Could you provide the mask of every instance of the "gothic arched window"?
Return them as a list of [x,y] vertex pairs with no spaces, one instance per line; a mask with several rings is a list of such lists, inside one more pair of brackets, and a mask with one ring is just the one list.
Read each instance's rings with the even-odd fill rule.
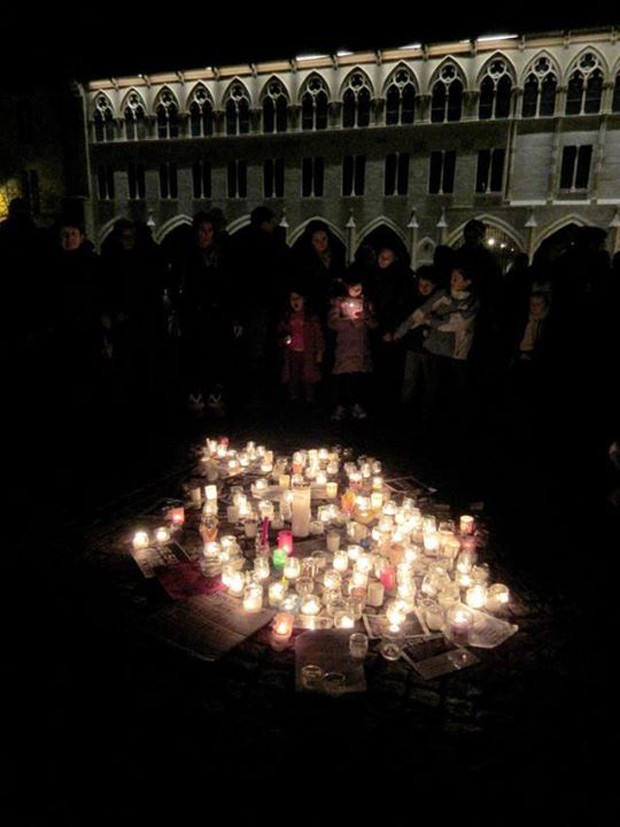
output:
[[612,101],[612,112],[616,113],[620,112],[620,72],[616,73],[615,81],[613,90]]
[[155,110],[157,121],[157,137],[161,139],[167,139],[179,137],[179,129],[178,105],[174,96],[171,91],[167,89],[163,89],[158,97]]
[[364,75],[361,71],[354,71],[350,76],[347,82],[343,96],[342,126],[345,128],[358,127],[367,127],[370,122],[371,91],[368,83]]
[[136,92],[132,92],[128,95],[124,111],[125,133],[126,140],[140,140],[146,138],[146,128],[145,107],[142,99]]
[[431,122],[460,121],[462,114],[463,84],[458,75],[457,67],[452,63],[447,63],[440,69],[439,77],[432,87],[431,114]]
[[263,133],[283,132],[287,131],[288,125],[288,99],[283,85],[278,79],[273,79],[268,84],[263,97]]
[[214,131],[214,119],[212,102],[206,89],[201,85],[196,88],[191,97],[189,106],[190,126],[190,133],[192,137],[206,137],[212,135]]
[[301,97],[302,123],[302,130],[307,131],[323,130],[327,128],[328,114],[328,92],[327,87],[323,79],[318,75],[312,75],[305,84]]
[[246,88],[240,82],[236,82],[229,88],[225,105],[226,119],[226,134],[230,136],[235,135],[248,134],[250,131],[250,112],[249,97]]
[[402,125],[413,124],[415,116],[415,102],[416,90],[411,72],[403,68],[398,70],[393,74],[386,91],[386,125]]
[[95,141],[100,142],[106,142],[115,140],[115,130],[114,117],[111,103],[105,95],[101,94],[97,98],[95,102],[95,111],[93,116]]
[[535,62],[525,77],[521,114],[523,118],[553,116],[555,109],[555,98],[557,86],[557,78],[548,57],[540,57]]
[[592,52],[587,52],[579,58],[577,65],[572,71],[568,82],[565,115],[587,114],[595,114],[600,111],[603,87],[603,73],[600,59]]
[[507,118],[510,114],[510,105],[512,86],[512,80],[509,73],[507,61],[499,57],[491,60],[487,65],[485,75],[480,83],[479,116],[480,120],[495,118]]

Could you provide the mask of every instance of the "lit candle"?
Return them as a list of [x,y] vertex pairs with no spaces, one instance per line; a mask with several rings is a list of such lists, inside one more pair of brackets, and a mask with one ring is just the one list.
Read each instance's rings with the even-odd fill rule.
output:
[[338,491],[338,483],[333,481],[326,482],[325,488],[326,498],[331,499],[335,499],[337,495]]
[[405,621],[405,614],[402,609],[402,607],[397,601],[389,605],[386,610],[386,616],[389,622],[392,627],[400,628],[400,625]]
[[507,606],[509,599],[509,591],[508,587],[501,583],[497,583],[488,587],[486,598],[486,608],[491,611],[497,611]]
[[338,549],[340,550],[335,551],[333,561],[333,568],[337,571],[341,572],[345,571],[348,567],[348,560],[349,560],[347,551],[343,549],[342,550]]
[[318,594],[311,592],[301,596],[301,600],[299,607],[300,612],[305,615],[317,615],[321,610],[321,599]]
[[168,512],[168,518],[171,520],[173,527],[182,527],[184,523],[185,519],[185,511],[183,506],[178,506],[171,508]]
[[230,594],[237,596],[241,596],[243,593],[245,585],[245,577],[241,571],[229,572],[228,579],[228,586]]
[[352,629],[355,625],[355,621],[351,609],[346,609],[336,611],[334,614],[334,627],[342,629]]
[[261,556],[254,559],[253,564],[254,574],[257,580],[264,580],[270,576],[270,571],[269,558]]
[[171,536],[170,531],[168,527],[163,526],[156,529],[155,535],[155,539],[158,545],[163,545],[169,542]]
[[340,589],[342,580],[340,572],[339,572],[334,569],[328,569],[324,574],[323,580],[324,586],[326,590],[333,590]]
[[449,637],[456,643],[462,645],[467,645],[469,641],[469,637],[473,622],[473,615],[468,609],[459,607],[453,607],[447,611],[446,615],[447,631]]
[[275,616],[273,621],[272,638],[272,645],[274,649],[279,650],[285,648],[288,644],[292,635],[294,620],[294,615],[289,612],[278,612]]
[[301,572],[301,566],[299,558],[290,556],[286,558],[283,569],[283,573],[286,578],[290,580],[293,580],[300,576]]
[[317,485],[326,485],[327,483],[327,475],[325,471],[321,470],[317,472],[315,481]]
[[371,506],[375,510],[381,509],[383,502],[384,497],[382,491],[373,491],[370,498]]
[[278,607],[285,596],[287,591],[287,586],[285,581],[280,580],[270,583],[268,590],[268,601],[270,606],[274,607]]
[[207,501],[217,501],[217,485],[212,484],[205,486],[205,496]]
[[257,612],[262,608],[263,594],[263,590],[260,584],[254,582],[247,584],[243,590],[243,607],[245,611],[252,612]]
[[133,548],[137,550],[147,548],[149,545],[149,536],[147,532],[143,530],[135,531],[132,542]]
[[480,609],[484,607],[486,602],[486,586],[479,583],[475,583],[467,589],[465,596],[465,603],[471,608],[476,609]]
[[466,535],[470,535],[474,533],[474,520],[473,516],[469,515],[461,515],[459,519],[459,530],[461,534]]
[[278,481],[279,487],[284,490],[288,490],[290,487],[291,477],[287,474],[280,474]]

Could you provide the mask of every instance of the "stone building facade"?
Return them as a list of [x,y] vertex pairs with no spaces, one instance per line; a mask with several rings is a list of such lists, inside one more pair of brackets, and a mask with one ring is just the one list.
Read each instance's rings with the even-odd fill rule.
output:
[[483,39],[372,52],[306,56],[254,65],[216,67],[147,76],[94,80],[81,87],[87,124],[89,194],[85,211],[91,236],[100,245],[121,215],[148,222],[158,242],[188,223],[198,209],[221,208],[231,234],[248,222],[252,208],[265,203],[277,212],[292,244],[312,218],[322,218],[346,246],[350,261],[359,245],[381,233],[396,237],[409,253],[413,268],[431,260],[437,244],[458,244],[465,222],[475,217],[487,224],[487,243],[495,245],[506,265],[518,251],[532,256],[541,244],[569,225],[601,227],[608,231],[607,242],[611,254],[620,247],[620,49],[617,29],[607,29]]

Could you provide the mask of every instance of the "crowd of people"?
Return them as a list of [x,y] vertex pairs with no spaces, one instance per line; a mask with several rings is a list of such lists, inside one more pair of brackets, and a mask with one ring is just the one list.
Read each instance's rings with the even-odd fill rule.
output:
[[[249,225],[229,236],[221,211],[196,213],[188,240],[174,248],[156,244],[146,225],[120,218],[98,254],[79,221],[65,214],[51,231],[37,228],[23,201],[15,199],[0,229],[0,255],[8,299],[8,348],[16,377],[14,388],[33,386],[53,404],[53,396],[65,405],[113,397],[140,403],[165,396],[195,414],[221,417],[255,403],[276,404],[298,414],[309,408],[334,421],[387,419],[398,413],[414,427],[457,420],[464,426],[483,411],[479,401],[507,395],[536,402],[561,389],[567,399],[593,394],[595,365],[612,381],[618,353],[618,301],[620,258],[605,251],[605,231],[581,227],[561,255],[534,258],[519,254],[506,274],[485,242],[485,225],[469,220],[458,247],[437,247],[434,261],[413,271],[402,249],[388,239],[375,247],[362,244],[351,264],[346,261],[344,246],[323,221],[311,221],[298,242],[290,247],[273,211],[264,205],[253,210]],[[606,426],[613,438],[614,393],[603,393],[591,403],[610,402]]]

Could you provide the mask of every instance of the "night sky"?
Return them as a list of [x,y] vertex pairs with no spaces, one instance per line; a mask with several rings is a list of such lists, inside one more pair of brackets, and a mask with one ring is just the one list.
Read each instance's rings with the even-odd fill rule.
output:
[[15,72],[23,76],[67,75],[81,80],[171,70],[179,70],[293,57],[304,52],[333,53],[340,49],[358,50],[387,48],[414,42],[444,42],[493,33],[525,33],[608,26],[614,24],[612,4],[591,3],[585,8],[553,14],[543,9],[536,16],[531,7],[499,13],[499,3],[467,3],[468,12],[443,10],[435,19],[419,16],[413,5],[404,20],[393,14],[377,19],[351,3],[319,6],[281,3],[258,4],[242,11],[230,2],[222,8],[211,8],[205,3],[192,12],[187,4],[171,5],[167,11],[156,16],[154,8],[142,3],[137,10],[129,4],[111,3],[84,11],[61,5],[36,13],[30,6],[22,12],[16,7],[3,14],[3,29],[21,34],[15,42],[23,48],[16,57],[11,45],[0,52],[4,78]]

